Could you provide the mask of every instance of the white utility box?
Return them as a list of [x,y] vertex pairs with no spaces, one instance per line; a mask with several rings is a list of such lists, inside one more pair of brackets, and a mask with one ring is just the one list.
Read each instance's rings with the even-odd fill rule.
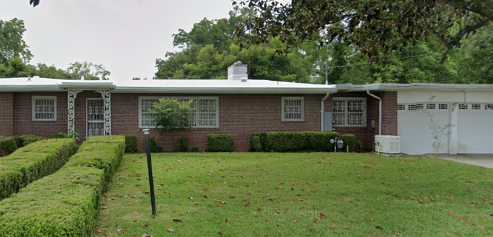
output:
[[399,156],[401,153],[401,149],[400,138],[399,136],[383,135],[375,135],[375,151],[384,155],[395,156]]

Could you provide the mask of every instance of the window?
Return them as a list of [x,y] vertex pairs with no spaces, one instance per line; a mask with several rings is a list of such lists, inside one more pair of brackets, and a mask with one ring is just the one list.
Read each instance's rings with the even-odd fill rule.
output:
[[459,108],[460,110],[464,110],[468,109],[468,104],[459,104]]
[[472,110],[480,110],[481,108],[481,104],[472,104]]
[[304,98],[302,97],[282,97],[282,121],[304,121]]
[[35,121],[56,121],[56,113],[57,109],[56,102],[56,97],[54,96],[33,96],[32,99],[32,120]]
[[402,111],[405,110],[406,106],[407,105],[401,104],[398,105],[398,110]]
[[448,104],[439,104],[439,109],[444,110],[448,109]]
[[417,110],[417,105],[415,104],[409,104],[408,106],[408,110],[412,111]]
[[[191,107],[195,109],[192,113],[192,128],[219,128],[219,101],[217,97],[178,97],[176,98],[179,102],[184,101],[193,100]],[[156,126],[154,119],[157,114],[150,112],[148,111],[153,108],[153,104],[157,102],[160,97],[139,97],[139,128],[155,128]]]
[[485,110],[493,110],[493,104],[485,104]]
[[431,110],[436,108],[436,104],[428,104],[426,105],[426,109],[427,109]]
[[357,127],[366,126],[366,98],[341,98],[343,97],[337,98],[333,98],[333,126],[350,126]]

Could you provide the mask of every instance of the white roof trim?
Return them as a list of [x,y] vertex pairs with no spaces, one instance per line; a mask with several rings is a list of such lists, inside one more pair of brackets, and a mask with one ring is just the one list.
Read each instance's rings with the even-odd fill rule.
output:
[[261,80],[256,80],[252,79],[247,81],[223,80],[137,80],[123,82],[92,80],[64,80],[41,78],[9,78],[7,79],[0,79],[0,91],[16,92],[29,91],[62,91],[70,89],[95,90],[98,89],[111,89],[113,93],[188,93],[209,94],[213,93],[224,94],[324,94],[328,92],[336,92],[336,85],[326,85],[277,81]]
[[422,83],[403,84],[385,83],[378,83],[380,84],[357,85],[345,84],[341,84],[336,86],[338,91],[397,91],[420,90],[428,90],[451,91],[465,90],[472,91],[493,91],[493,85],[487,84],[444,84]]

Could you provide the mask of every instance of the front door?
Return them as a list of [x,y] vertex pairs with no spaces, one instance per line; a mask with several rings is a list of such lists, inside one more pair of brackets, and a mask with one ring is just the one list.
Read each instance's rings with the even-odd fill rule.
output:
[[87,99],[86,120],[86,138],[88,138],[94,136],[104,135],[104,104],[103,99],[96,99],[90,98],[92,99]]

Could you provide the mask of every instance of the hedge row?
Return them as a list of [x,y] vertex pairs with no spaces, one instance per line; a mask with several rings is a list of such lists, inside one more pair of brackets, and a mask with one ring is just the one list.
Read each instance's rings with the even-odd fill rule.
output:
[[342,138],[344,142],[344,147],[349,144],[349,151],[359,151],[361,148],[361,142],[354,137],[356,136],[349,134],[341,135],[336,132],[265,132],[261,133],[253,133],[250,138],[250,151],[261,152],[268,152],[272,151],[277,152],[295,152],[310,151],[327,152],[334,151],[335,144],[330,143],[330,139]]
[[210,152],[232,152],[234,148],[234,142],[233,135],[229,134],[209,134],[207,137],[207,151]]
[[71,155],[72,156],[77,150],[77,146],[74,139],[51,139],[49,140],[42,140],[28,145],[18,150],[6,157],[0,158],[0,200],[9,196],[28,184],[42,177],[52,174],[65,164]]
[[17,136],[11,136],[6,138],[0,139],[0,157],[2,156],[6,156],[10,154],[19,148],[23,147],[34,142],[44,139],[44,138],[38,136],[32,135],[19,135]]
[[79,152],[70,159],[58,172],[32,183],[18,193],[0,202],[0,236],[92,236],[100,208],[102,197],[102,192],[120,162],[125,149],[125,136],[105,136],[89,138],[80,148]]

